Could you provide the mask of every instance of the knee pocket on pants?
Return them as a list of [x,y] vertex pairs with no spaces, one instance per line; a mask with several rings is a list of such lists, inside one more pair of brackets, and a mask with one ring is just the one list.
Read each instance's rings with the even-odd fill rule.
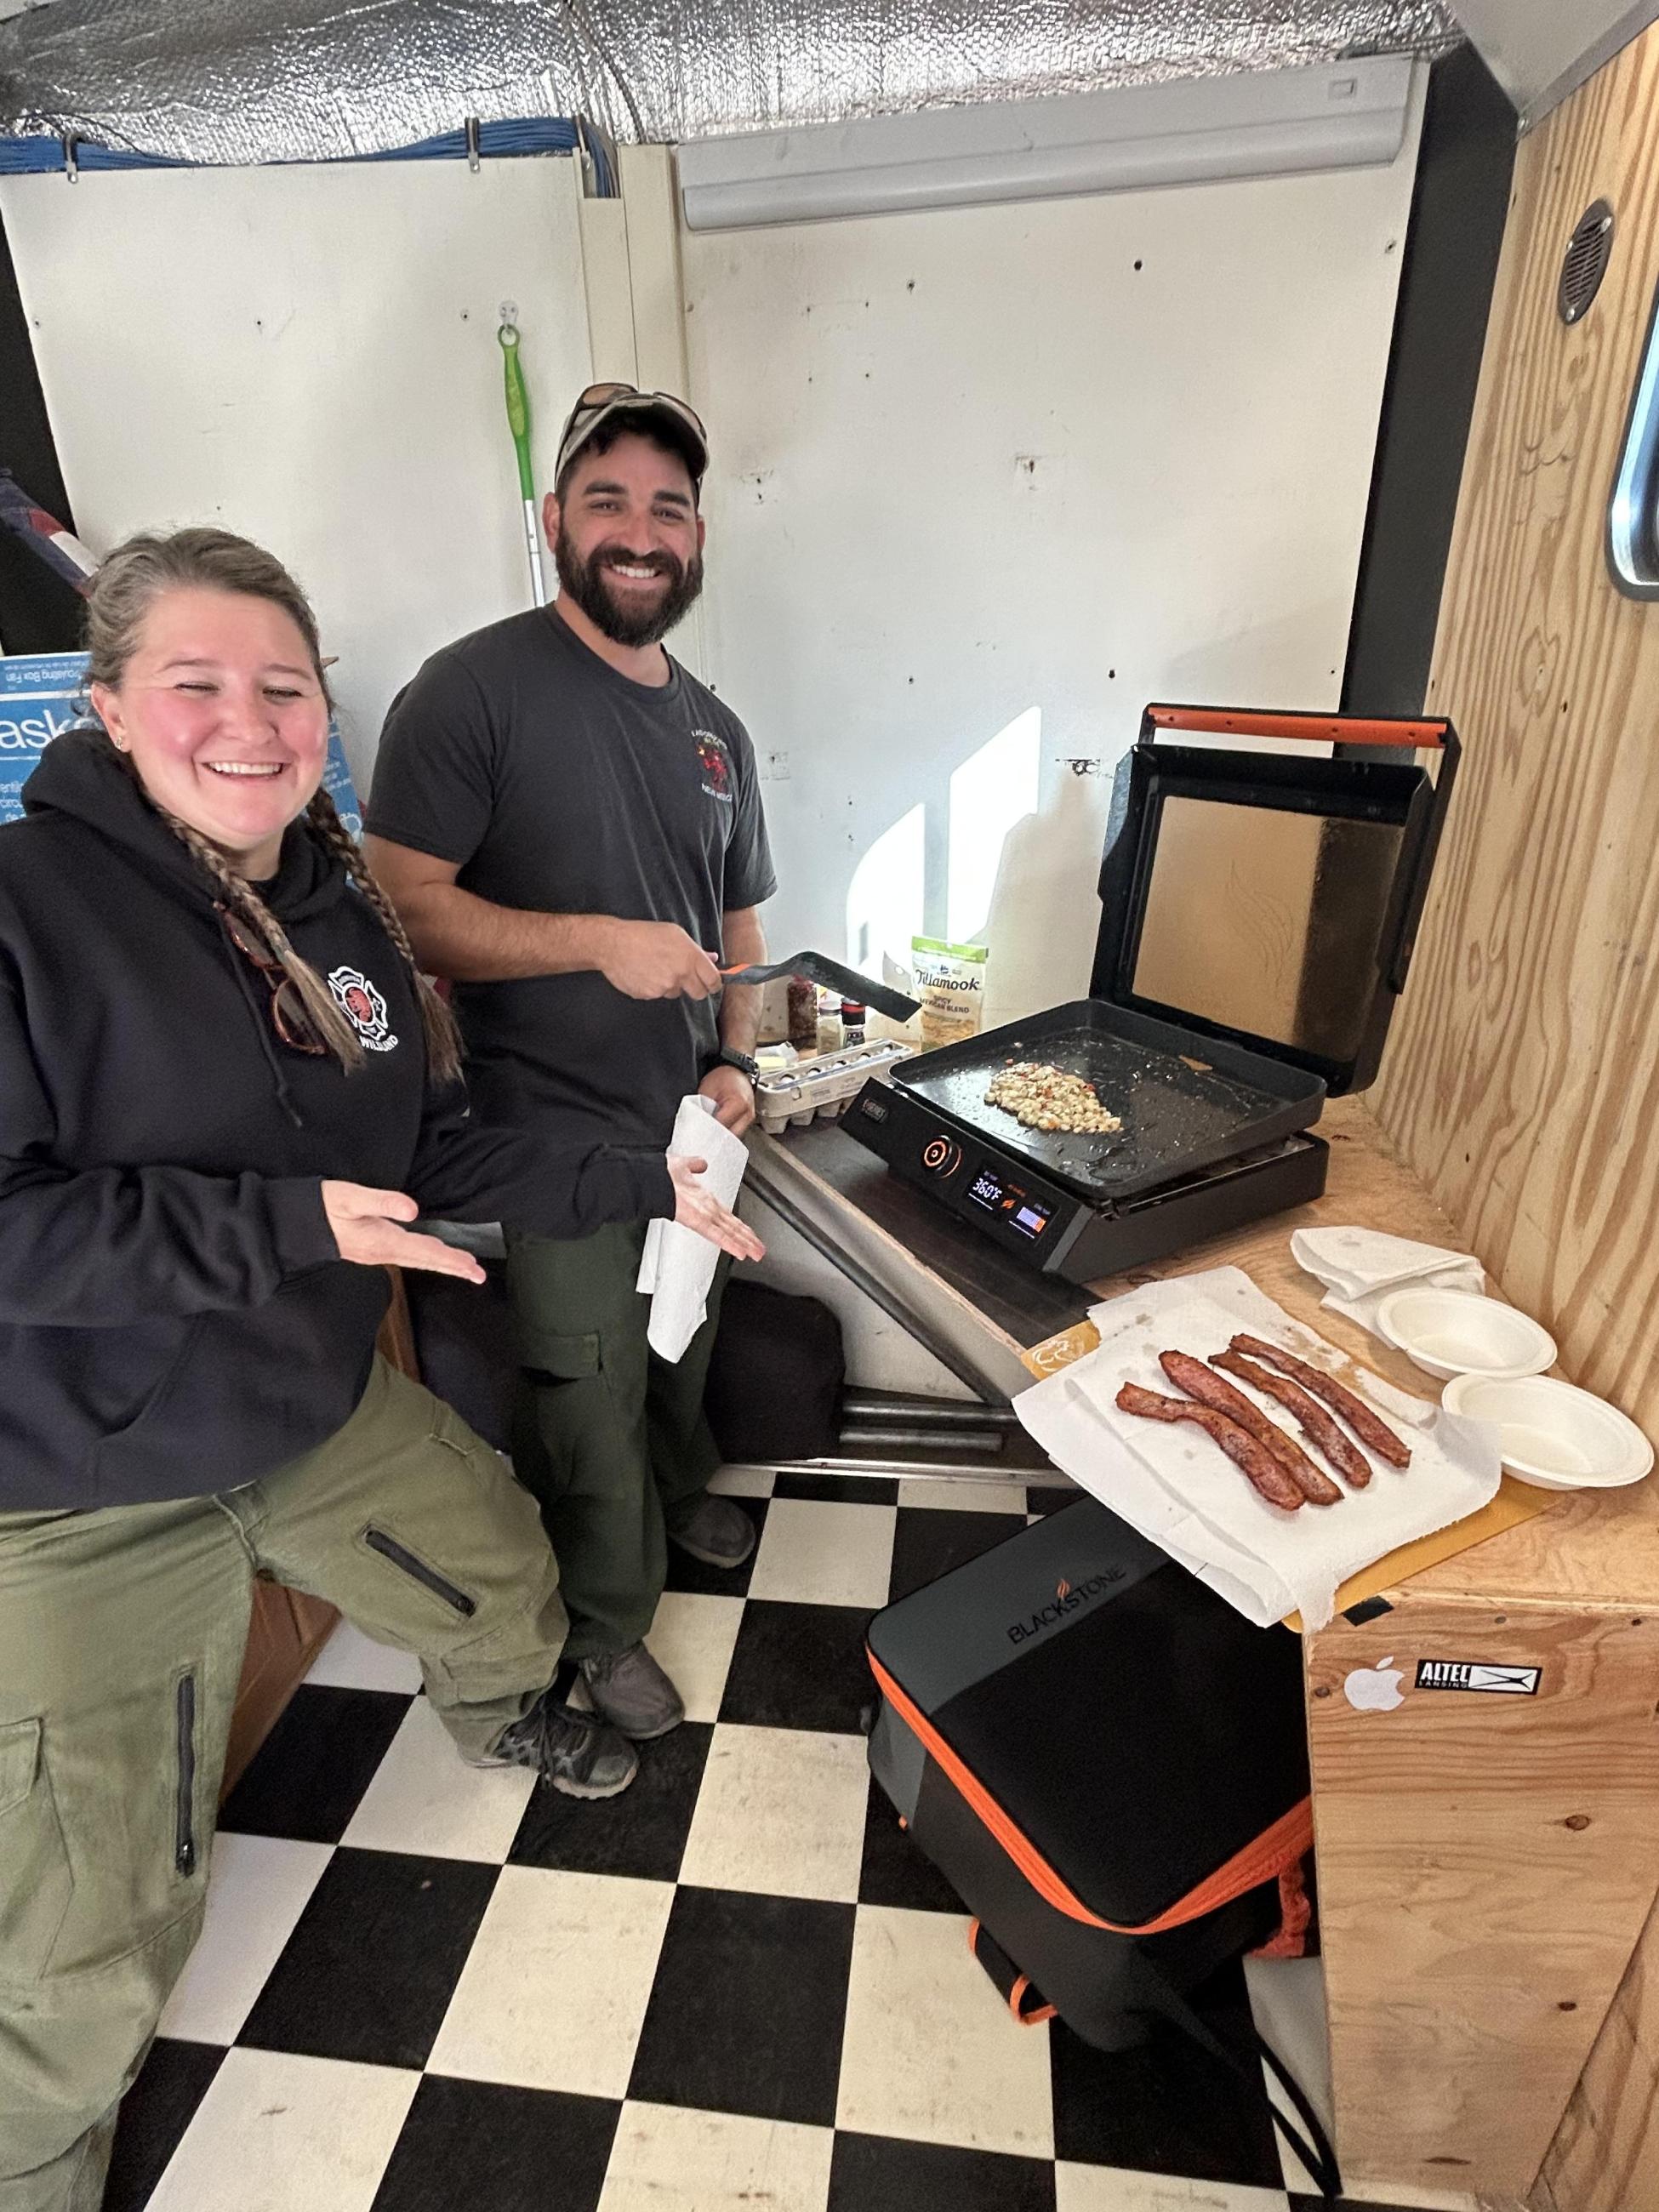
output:
[[537,1330],[527,1334],[521,1346],[520,1362],[533,1384],[573,1382],[594,1377],[601,1372],[601,1340],[598,1332],[562,1334]]
[[436,1608],[437,1615],[453,1621],[470,1621],[477,1612],[477,1601],[471,1591],[462,1587],[455,1577],[434,1564],[422,1551],[397,1534],[388,1515],[364,1525],[357,1538],[362,1549],[425,1595]]
[[39,1717],[0,1725],[0,1984],[31,1984],[44,1976],[69,1909],[75,1887],[65,1840],[44,1751],[43,1726]]
[[[407,1638],[438,1632],[444,1625],[469,1635],[492,1633],[504,1599],[515,1607],[520,1601],[515,1578],[544,1542],[535,1502],[515,1480],[510,1465],[442,1401],[433,1400],[428,1439],[430,1449],[420,1480],[399,1491],[395,1483],[376,1498],[354,1537],[357,1554],[374,1561],[373,1578],[358,1595],[365,1622],[374,1618],[377,1605],[392,1607],[381,1616]],[[344,1610],[352,1613],[351,1596],[342,1592]],[[405,1601],[412,1597],[418,1609],[410,1614]]]

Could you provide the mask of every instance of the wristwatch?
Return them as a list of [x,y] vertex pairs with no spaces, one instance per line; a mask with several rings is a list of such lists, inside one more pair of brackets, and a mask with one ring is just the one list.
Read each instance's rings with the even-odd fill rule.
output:
[[757,1080],[760,1071],[757,1060],[751,1056],[732,1048],[722,1047],[716,1058],[715,1065],[730,1066],[744,1074],[752,1084]]

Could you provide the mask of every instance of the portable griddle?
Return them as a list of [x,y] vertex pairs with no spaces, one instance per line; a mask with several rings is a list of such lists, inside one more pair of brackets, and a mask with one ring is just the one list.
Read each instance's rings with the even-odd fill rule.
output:
[[[1089,997],[913,1059],[865,1087],[844,1120],[848,1132],[963,1220],[1040,1269],[1080,1283],[1160,1258],[1321,1194],[1328,1148],[1313,1132],[1327,1096],[1366,1088],[1376,1073],[1395,998],[1403,988],[1461,749],[1450,723],[1152,705],[1115,781],[1099,884],[1102,909]],[[993,1076],[1023,1060],[1083,1076],[1122,1127],[1099,1136],[1040,1132],[985,1099]]]

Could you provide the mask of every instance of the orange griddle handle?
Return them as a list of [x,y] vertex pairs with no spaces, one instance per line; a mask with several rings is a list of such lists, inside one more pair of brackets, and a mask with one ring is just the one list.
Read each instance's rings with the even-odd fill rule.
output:
[[1374,720],[1305,714],[1256,712],[1152,705],[1145,711],[1147,726],[1176,732],[1414,749],[1443,749],[1448,725],[1444,720]]

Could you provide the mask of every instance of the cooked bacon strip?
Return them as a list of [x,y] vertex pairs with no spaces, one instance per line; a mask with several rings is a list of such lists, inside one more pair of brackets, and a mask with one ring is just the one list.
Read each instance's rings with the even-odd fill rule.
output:
[[1259,1358],[1295,1380],[1338,1413],[1364,1445],[1390,1463],[1403,1469],[1411,1463],[1411,1449],[1355,1395],[1326,1372],[1262,1340],[1241,1334],[1232,1339],[1230,1349]]
[[1126,1382],[1117,1395],[1116,1404],[1125,1413],[1170,1423],[1189,1422],[1204,1429],[1230,1457],[1238,1465],[1257,1491],[1268,1503],[1286,1511],[1297,1510],[1304,1502],[1302,1492],[1278,1462],[1250,1433],[1208,1406],[1168,1397]]
[[1333,1416],[1297,1383],[1231,1350],[1212,1355],[1209,1364],[1235,1376],[1277,1400],[1295,1416],[1304,1433],[1355,1489],[1365,1487],[1372,1477],[1367,1459],[1349,1439]]
[[1165,1352],[1159,1354],[1160,1364],[1171,1382],[1192,1397],[1223,1413],[1256,1438],[1279,1462],[1309,1503],[1329,1506],[1341,1501],[1344,1493],[1313,1462],[1303,1449],[1237,1389],[1199,1359],[1178,1352]]

